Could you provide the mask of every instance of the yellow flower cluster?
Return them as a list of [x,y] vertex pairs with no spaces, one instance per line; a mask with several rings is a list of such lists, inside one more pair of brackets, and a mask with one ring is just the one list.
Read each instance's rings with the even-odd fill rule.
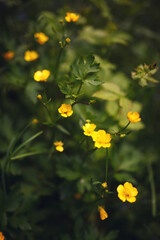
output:
[[62,104],[60,108],[58,108],[58,112],[62,115],[61,116],[66,118],[72,115],[73,113],[72,106],[69,104]]
[[110,134],[105,132],[105,130],[102,130],[94,131],[96,127],[96,125],[92,123],[88,122],[83,126],[84,134],[84,135],[89,136],[91,136],[93,140],[95,143],[95,147],[99,148],[104,147],[104,148],[108,148],[112,145],[111,144],[110,142],[112,138]]
[[5,238],[2,232],[0,232],[0,240],[4,240]]
[[131,111],[129,112],[128,112],[127,116],[128,120],[132,123],[135,123],[141,121],[140,114],[137,112],[132,113]]
[[32,50],[34,51],[26,50],[28,51],[25,51],[24,59],[27,61],[32,61],[36,60],[39,56],[39,55],[36,51]]
[[104,219],[108,218],[108,215],[104,208],[101,206],[99,206],[98,209],[100,215],[100,219],[102,220],[106,220]]
[[68,22],[74,22],[78,21],[78,20],[80,16],[81,15],[74,14],[76,13],[67,12],[66,15],[65,20]]
[[105,182],[100,185],[104,188],[107,188],[108,187],[107,182]]
[[34,80],[37,81],[41,81],[46,82],[47,80],[50,75],[50,71],[45,69],[41,71],[36,71],[34,74]]
[[49,39],[48,36],[47,36],[42,32],[38,32],[34,34],[34,38],[36,38],[38,43],[42,45],[46,43]]
[[127,201],[131,203],[135,202],[136,201],[136,197],[138,193],[137,189],[134,187],[133,186],[131,183],[127,182],[125,182],[124,185],[122,185],[120,184],[117,188],[118,195],[119,199],[123,201],[123,202]]
[[63,146],[64,145],[62,141],[57,141],[53,143],[56,148],[57,151],[62,152],[63,152],[64,149]]
[[3,54],[3,58],[6,60],[12,60],[10,59],[14,58],[15,54],[13,51],[9,51],[4,53]]

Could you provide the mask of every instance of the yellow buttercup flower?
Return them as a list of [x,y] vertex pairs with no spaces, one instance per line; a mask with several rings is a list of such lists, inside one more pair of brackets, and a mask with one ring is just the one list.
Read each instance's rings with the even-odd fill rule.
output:
[[103,186],[101,187],[107,188],[108,187],[107,182],[105,182],[101,184]]
[[0,240],[4,240],[5,238],[2,232],[0,232]]
[[36,51],[32,51],[28,50],[25,52],[24,59],[27,61],[32,61],[36,60],[39,56],[39,55]]
[[123,202],[127,201],[131,203],[135,202],[136,201],[136,197],[138,193],[137,189],[134,187],[133,186],[131,183],[127,182],[125,182],[123,187],[123,185],[119,185],[117,188],[118,195],[119,199],[123,201]]
[[65,105],[67,104],[62,104],[60,108],[58,108],[58,111],[61,115],[62,116],[67,118],[68,117],[72,115],[73,113],[72,106],[69,104]]
[[78,20],[80,16],[81,15],[74,14],[76,13],[67,12],[66,15],[65,20],[68,22],[74,22],[78,21]]
[[4,53],[3,54],[3,58],[6,60],[12,60],[10,59],[14,58],[15,54],[13,51],[9,51]]
[[42,45],[46,43],[44,42],[46,42],[49,40],[48,36],[47,36],[42,32],[38,32],[34,34],[34,38],[36,38],[38,43]]
[[101,206],[99,206],[98,209],[100,215],[100,219],[102,220],[106,220],[104,219],[108,218],[108,215],[104,208]]
[[62,152],[63,152],[64,148],[63,147],[64,143],[61,141],[57,141],[53,143],[56,148],[57,151]]
[[98,130],[97,132],[95,131],[93,132],[91,136],[92,136],[92,138],[95,143],[95,147],[99,148],[101,147],[108,148],[112,145],[111,144],[110,142],[112,138],[110,134],[105,132],[105,130]]
[[40,94],[38,94],[37,97],[37,99],[41,100],[42,99],[42,95]]
[[42,81],[46,82],[48,78],[50,75],[50,71],[45,69],[41,71],[36,71],[34,74],[34,80],[37,81]]
[[68,44],[72,41],[71,40],[70,38],[66,38],[65,42],[66,40],[66,44],[67,42]]
[[92,124],[88,122],[88,124],[87,122],[84,126],[83,125],[84,135],[89,136],[91,136],[94,131],[96,127],[96,125],[94,124]]
[[132,123],[135,123],[141,121],[140,114],[137,112],[132,113],[131,111],[129,112],[128,112],[127,116],[128,120]]

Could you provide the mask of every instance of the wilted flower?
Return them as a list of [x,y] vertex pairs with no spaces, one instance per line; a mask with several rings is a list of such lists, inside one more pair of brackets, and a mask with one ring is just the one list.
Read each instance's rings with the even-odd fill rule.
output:
[[45,69],[41,71],[36,71],[34,74],[34,80],[37,81],[42,81],[46,82],[48,78],[50,75],[50,71]]
[[44,42],[46,42],[49,40],[48,36],[44,35],[46,34],[42,32],[38,32],[34,34],[34,38],[36,38],[38,43],[42,45],[46,43]]
[[83,125],[84,135],[89,136],[91,136],[94,131],[96,127],[96,125],[94,124],[92,124],[88,122],[88,124],[87,122],[84,126]]
[[24,59],[27,61],[32,61],[36,60],[39,56],[39,55],[36,51],[32,51],[28,50],[25,52]]
[[95,147],[99,148],[101,147],[108,148],[112,145],[111,144],[110,142],[112,138],[110,134],[105,132],[105,130],[97,130],[99,131],[94,131],[91,136],[92,136],[92,138],[95,143]]
[[125,182],[123,187],[123,185],[119,185],[117,188],[118,195],[119,199],[123,201],[123,202],[127,201],[131,203],[135,202],[136,201],[136,197],[138,193],[137,189],[134,187],[133,186],[131,183],[127,182]]
[[0,240],[4,240],[5,238],[2,232],[0,232]]
[[13,51],[9,51],[4,53],[3,54],[3,58],[6,60],[12,60],[10,59],[14,58],[15,54]]
[[66,15],[65,20],[68,22],[74,22],[78,21],[78,20],[80,16],[81,15],[74,14],[76,13],[67,12]]
[[67,118],[68,117],[72,115],[73,113],[72,106],[69,104],[62,104],[60,108],[58,108],[58,111],[61,115],[62,116]]
[[106,220],[104,219],[108,218],[108,215],[104,208],[101,206],[99,206],[98,209],[100,215],[100,219],[102,220]]
[[53,143],[56,148],[57,151],[62,152],[63,152],[64,148],[63,147],[64,143],[61,141],[57,141]]
[[128,112],[127,116],[128,120],[132,123],[135,123],[141,121],[140,114],[137,112],[132,113],[131,111],[129,112]]

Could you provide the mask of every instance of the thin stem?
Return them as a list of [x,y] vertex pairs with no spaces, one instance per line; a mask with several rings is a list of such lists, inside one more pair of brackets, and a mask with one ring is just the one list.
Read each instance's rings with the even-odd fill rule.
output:
[[147,164],[149,176],[149,180],[151,189],[152,199],[152,216],[155,217],[156,215],[156,192],[154,179],[152,167],[150,162],[148,159],[148,164]]
[[127,128],[130,124],[130,122],[128,122],[128,123],[124,128],[119,131],[120,132],[115,133],[115,135],[118,135],[119,134]]
[[108,173],[109,159],[109,149],[106,149],[106,163],[105,176],[105,181],[107,182]]
[[42,102],[42,104],[45,108],[46,109],[48,114],[51,121],[52,123],[52,117],[50,112],[46,104]]
[[81,82],[78,90],[77,92],[77,96],[79,94],[83,84],[82,80]]
[[55,73],[54,80],[56,81],[57,80],[57,76],[59,68],[60,61],[63,50],[65,46],[63,48],[61,47],[59,54],[57,58],[56,64],[55,67]]
[[72,106],[72,108],[75,104],[79,104],[90,105],[92,104],[92,102],[88,102],[90,103],[79,101],[77,101],[73,103]]

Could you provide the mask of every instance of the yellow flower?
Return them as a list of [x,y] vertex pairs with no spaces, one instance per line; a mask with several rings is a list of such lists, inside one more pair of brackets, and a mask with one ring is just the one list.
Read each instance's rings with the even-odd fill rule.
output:
[[14,58],[15,54],[13,51],[9,51],[4,53],[3,52],[3,57],[5,60],[9,60],[13,58]]
[[34,38],[36,38],[38,43],[42,45],[46,43],[44,42],[46,42],[49,40],[48,36],[47,36],[42,32],[38,32],[34,34]]
[[68,117],[72,115],[73,113],[72,107],[70,104],[66,105],[67,104],[62,104],[60,108],[58,108],[58,111],[61,115],[62,116],[67,118]]
[[101,184],[103,186],[101,187],[107,188],[108,187],[107,182],[105,182]]
[[136,197],[138,193],[137,189],[134,187],[133,186],[131,183],[127,182],[125,182],[123,187],[123,185],[119,185],[117,188],[118,195],[119,199],[123,201],[124,203],[127,199],[128,202],[132,203],[136,201]]
[[57,151],[62,152],[63,152],[64,149],[63,146],[64,145],[62,141],[57,141],[53,143],[56,148]]
[[68,22],[74,22],[78,21],[78,20],[80,16],[81,15],[76,15],[75,13],[67,12],[66,15],[65,20]]
[[37,99],[41,100],[42,99],[42,95],[40,94],[38,94],[37,97]]
[[45,69],[41,71],[36,71],[34,74],[34,80],[37,81],[42,81],[46,82],[48,78],[50,75],[50,71]]
[[32,122],[34,125],[38,124],[39,120],[38,122],[38,119],[34,118],[32,121]]
[[99,148],[101,147],[108,148],[112,145],[111,144],[110,142],[112,138],[110,134],[105,132],[104,130],[98,130],[97,132],[95,131],[93,132],[91,136],[92,136],[92,138],[95,143],[95,147]]
[[65,42],[66,40],[66,43],[70,44],[69,43],[71,42],[70,38],[66,38]]
[[5,238],[2,232],[0,232],[0,240],[4,240]]
[[104,208],[101,206],[99,206],[98,209],[100,215],[100,219],[102,220],[106,220],[104,219],[108,218],[108,215]]
[[25,51],[24,59],[27,61],[32,61],[36,60],[39,56],[39,55],[36,51],[32,51],[26,50],[28,51]]
[[128,112],[127,116],[128,120],[132,123],[135,123],[141,121],[140,114],[137,112],[132,113],[131,111],[129,112]]
[[88,122],[83,126],[84,134],[84,135],[89,136],[91,136],[94,131],[96,127],[96,125],[95,124],[91,124]]

